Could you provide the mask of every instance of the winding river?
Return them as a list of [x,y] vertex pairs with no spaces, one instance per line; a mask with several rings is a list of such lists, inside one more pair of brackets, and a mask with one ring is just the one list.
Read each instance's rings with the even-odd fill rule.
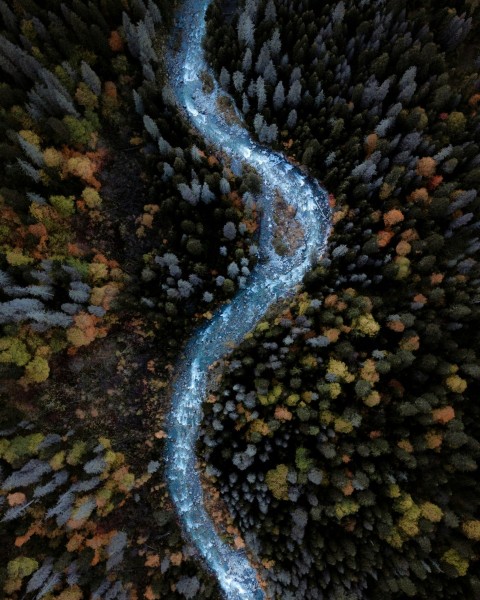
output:
[[[198,75],[206,71],[213,77],[204,57],[202,42],[206,30],[205,15],[211,0],[184,0],[176,20],[182,36],[180,48],[169,53],[168,62],[171,85],[179,108],[208,144],[224,152],[233,160],[244,162],[254,167],[263,179],[261,232],[259,244],[260,258],[244,289],[240,290],[230,303],[220,308],[206,325],[197,330],[185,348],[184,357],[178,367],[167,428],[166,475],[170,493],[186,535],[195,546],[209,569],[214,573],[227,600],[255,600],[264,598],[257,576],[244,551],[236,550],[221,539],[204,507],[202,487],[196,465],[196,444],[202,419],[202,404],[207,393],[209,366],[231,352],[232,345],[237,345],[262,317],[272,303],[290,294],[301,282],[304,275],[319,258],[324,250],[330,229],[330,212],[327,193],[320,185],[286,160],[283,156],[253,141],[243,123],[243,116],[236,110],[236,119],[227,119],[217,106],[217,98],[226,95],[214,80],[212,93],[205,92]],[[278,192],[296,211],[295,218],[303,230],[302,244],[287,256],[278,256],[273,245],[275,226],[273,213]]]

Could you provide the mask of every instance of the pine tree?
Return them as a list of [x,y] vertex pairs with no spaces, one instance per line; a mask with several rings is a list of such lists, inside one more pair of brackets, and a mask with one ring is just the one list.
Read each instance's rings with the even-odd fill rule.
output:
[[282,109],[284,105],[285,101],[285,91],[284,86],[281,80],[277,85],[274,92],[273,99],[273,105],[275,110],[278,111]]
[[36,166],[40,168],[44,166],[44,160],[42,152],[35,146],[19,134],[17,133],[15,137],[20,145],[27,156]]
[[254,118],[254,130],[258,136],[261,130],[264,125],[264,116],[259,113],[257,113]]
[[266,83],[272,85],[276,85],[277,81],[277,72],[272,60],[270,59],[268,64],[265,69],[263,73],[263,76]]
[[343,0],[335,4],[335,7],[332,13],[332,23],[335,24],[340,23],[342,22],[345,15],[345,4]]
[[32,459],[24,465],[21,469],[12,473],[2,484],[2,488],[8,491],[21,487],[26,487],[38,482],[45,474],[51,472],[52,469],[48,462],[43,461],[36,459]]
[[270,60],[270,55],[269,46],[267,42],[265,42],[262,47],[255,65],[255,69],[258,74],[262,74],[265,70]]
[[143,101],[140,95],[136,90],[132,90],[133,98],[134,100],[135,110],[138,115],[143,116],[144,114],[144,108]]
[[40,173],[29,163],[23,160],[18,158],[17,161],[21,168],[23,172],[35,182],[35,183],[39,183],[41,179]]
[[140,50],[137,35],[136,27],[132,23],[129,16],[126,12],[122,12],[122,23],[124,32],[126,37],[128,49],[134,57],[138,59],[140,54]]
[[301,68],[297,66],[291,71],[290,80],[290,85],[291,85],[296,81],[300,81],[302,74]]
[[32,57],[19,47],[7,40],[4,36],[0,35],[0,50],[6,58],[14,65],[27,77],[32,81],[37,81],[38,75],[44,68],[36,59]]
[[89,30],[85,22],[72,10],[64,4],[62,3],[60,7],[66,22],[70,25],[71,28],[75,33],[78,39],[89,39]]
[[153,21],[155,25],[159,25],[162,21],[162,16],[160,11],[155,1],[153,0],[148,0],[147,10]]
[[0,68],[6,73],[11,76],[20,88],[27,87],[28,81],[24,75],[18,69],[8,58],[0,54]]
[[235,89],[238,93],[242,93],[244,84],[245,78],[242,72],[240,71],[235,71],[233,75],[233,84]]
[[291,84],[287,97],[287,102],[289,106],[296,107],[300,104],[302,88],[301,84],[299,80],[294,80]]
[[276,141],[278,137],[278,128],[276,124],[273,124],[269,126],[265,123],[264,123],[259,133],[259,140],[263,143],[270,144]]
[[128,538],[126,532],[120,531],[113,536],[108,545],[107,548],[108,559],[106,567],[108,571],[117,566],[123,561],[124,552],[128,542]]
[[278,29],[279,28],[275,29],[270,39],[269,44],[270,52],[272,56],[272,57],[276,58],[280,55],[282,46],[281,45],[280,33]]
[[242,62],[242,72],[246,74],[251,70],[253,58],[252,57],[252,50],[248,47],[247,47],[244,54]]
[[98,76],[88,64],[84,60],[81,63],[81,69],[82,77],[84,81],[95,94],[98,97],[101,93],[101,82]]
[[255,40],[254,39],[254,33],[255,29],[252,20],[250,16],[247,12],[243,12],[239,18],[237,31],[238,35],[238,39],[241,44],[248,47],[249,49],[253,48]]
[[297,111],[294,109],[292,109],[289,114],[287,120],[287,127],[291,130],[295,128],[297,123]]
[[210,203],[215,199],[215,195],[210,189],[208,185],[209,184],[205,182],[202,187],[201,195],[201,199],[205,204],[209,204]]
[[223,230],[223,234],[227,239],[231,241],[234,240],[237,234],[237,230],[235,225],[231,220],[224,225]]
[[197,595],[200,589],[200,583],[197,577],[190,577],[183,576],[179,580],[176,586],[177,591],[181,594],[188,600],[190,600],[197,597]]
[[362,96],[362,107],[369,107],[373,105],[378,106],[382,103],[386,96],[389,90],[391,82],[390,79],[387,79],[380,85],[375,76],[371,76],[367,82],[364,88]]
[[159,131],[157,126],[155,122],[150,116],[146,115],[143,116],[143,121],[145,128],[152,138],[157,139],[159,139]]
[[245,13],[247,13],[254,23],[256,22],[258,10],[258,4],[259,4],[258,0],[245,0]]
[[193,193],[190,187],[184,183],[180,183],[177,187],[183,199],[192,205],[196,205],[198,203],[198,199]]
[[172,148],[170,144],[160,135],[157,141],[158,148],[159,150],[160,156],[165,158],[169,156],[172,152]]
[[250,110],[250,104],[246,93],[244,93],[242,97],[242,111],[246,116]]
[[459,16],[456,14],[452,16],[444,27],[441,33],[440,38],[441,41],[448,50],[452,50],[458,47],[465,39],[468,35],[472,27],[472,17],[466,18],[466,13],[464,13]]
[[264,18],[265,22],[270,23],[276,23],[277,19],[277,13],[275,5],[273,0],[268,0],[267,4],[265,8]]
[[228,90],[230,84],[231,78],[230,74],[229,73],[225,68],[226,67],[222,67],[219,80],[221,85],[223,89]]
[[42,587],[51,574],[53,569],[52,565],[53,563],[53,559],[49,559],[47,558],[39,568],[34,572],[30,578],[26,589],[26,593],[29,594],[37,590]]
[[417,66],[410,66],[405,72],[401,78],[398,85],[400,90],[398,95],[398,99],[400,102],[409,103],[413,96],[417,88],[417,83],[416,85],[415,79],[417,72]]
[[4,0],[0,0],[0,14],[2,17],[6,30],[11,33],[16,34],[18,30],[17,19],[16,15],[12,12]]
[[141,21],[137,26],[137,38],[139,51],[139,55],[138,57],[142,64],[147,63],[151,61],[157,61],[157,57],[155,52],[153,48],[151,38],[144,21]]
[[220,188],[220,192],[225,195],[229,194],[231,190],[230,184],[226,178],[224,177],[221,178],[219,186]]
[[257,104],[257,111],[262,112],[265,106],[267,100],[265,86],[263,78],[259,75],[256,82]]

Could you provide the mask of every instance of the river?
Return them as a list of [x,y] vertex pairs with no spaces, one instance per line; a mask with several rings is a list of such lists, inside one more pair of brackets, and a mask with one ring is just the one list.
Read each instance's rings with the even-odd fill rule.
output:
[[[238,292],[231,302],[220,308],[209,322],[196,331],[188,343],[177,369],[167,426],[166,473],[168,488],[186,536],[198,550],[207,568],[214,573],[227,600],[259,600],[265,598],[255,571],[244,551],[236,550],[221,539],[204,507],[202,487],[196,465],[196,444],[202,419],[202,404],[207,394],[209,366],[229,354],[262,317],[272,303],[291,294],[302,281],[304,275],[321,256],[325,248],[330,229],[331,218],[327,193],[318,183],[287,161],[285,157],[253,141],[243,122],[242,114],[235,109],[236,119],[227,119],[217,105],[218,96],[228,96],[221,90],[205,60],[202,43],[206,28],[205,15],[211,0],[184,0],[177,16],[177,28],[182,38],[180,47],[170,51],[167,60],[171,85],[179,108],[208,144],[225,153],[233,160],[244,162],[254,167],[263,180],[259,250],[260,259],[247,281],[246,287]],[[296,212],[295,217],[304,233],[294,252],[279,257],[274,248],[275,223],[273,216],[277,191]],[[207,71],[213,79],[213,92],[204,91],[199,75]]]

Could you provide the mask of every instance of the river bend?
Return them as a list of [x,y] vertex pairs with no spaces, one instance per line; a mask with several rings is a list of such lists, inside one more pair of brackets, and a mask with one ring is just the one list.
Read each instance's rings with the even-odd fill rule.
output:
[[[264,314],[271,304],[292,292],[325,249],[331,222],[327,193],[319,184],[290,163],[281,155],[253,141],[244,125],[241,113],[236,111],[236,120],[228,122],[217,106],[218,96],[229,96],[221,90],[205,60],[202,43],[206,28],[205,15],[211,0],[185,0],[179,10],[177,26],[182,38],[180,47],[169,51],[167,62],[172,87],[178,107],[207,143],[228,155],[232,160],[244,162],[254,167],[263,179],[259,249],[260,259],[247,281],[246,287],[238,292],[231,302],[219,309],[208,323],[196,331],[185,348],[184,356],[178,366],[167,425],[166,476],[171,497],[186,535],[198,550],[208,568],[214,573],[227,600],[259,600],[265,597],[253,568],[244,551],[236,550],[221,539],[204,507],[202,487],[196,467],[196,444],[202,419],[202,404],[207,394],[209,366],[230,353],[233,345],[238,345]],[[302,242],[294,252],[282,257],[275,252],[273,242],[275,226],[273,215],[277,190],[296,211],[296,218],[304,233]],[[199,77],[202,72],[208,72],[215,81],[212,93],[205,92]]]

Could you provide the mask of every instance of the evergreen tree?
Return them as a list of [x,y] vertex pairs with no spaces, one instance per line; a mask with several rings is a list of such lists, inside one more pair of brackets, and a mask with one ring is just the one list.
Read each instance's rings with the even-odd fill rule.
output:
[[285,92],[283,82],[280,81],[277,85],[273,96],[273,105],[276,111],[278,111],[283,108],[285,101]]

